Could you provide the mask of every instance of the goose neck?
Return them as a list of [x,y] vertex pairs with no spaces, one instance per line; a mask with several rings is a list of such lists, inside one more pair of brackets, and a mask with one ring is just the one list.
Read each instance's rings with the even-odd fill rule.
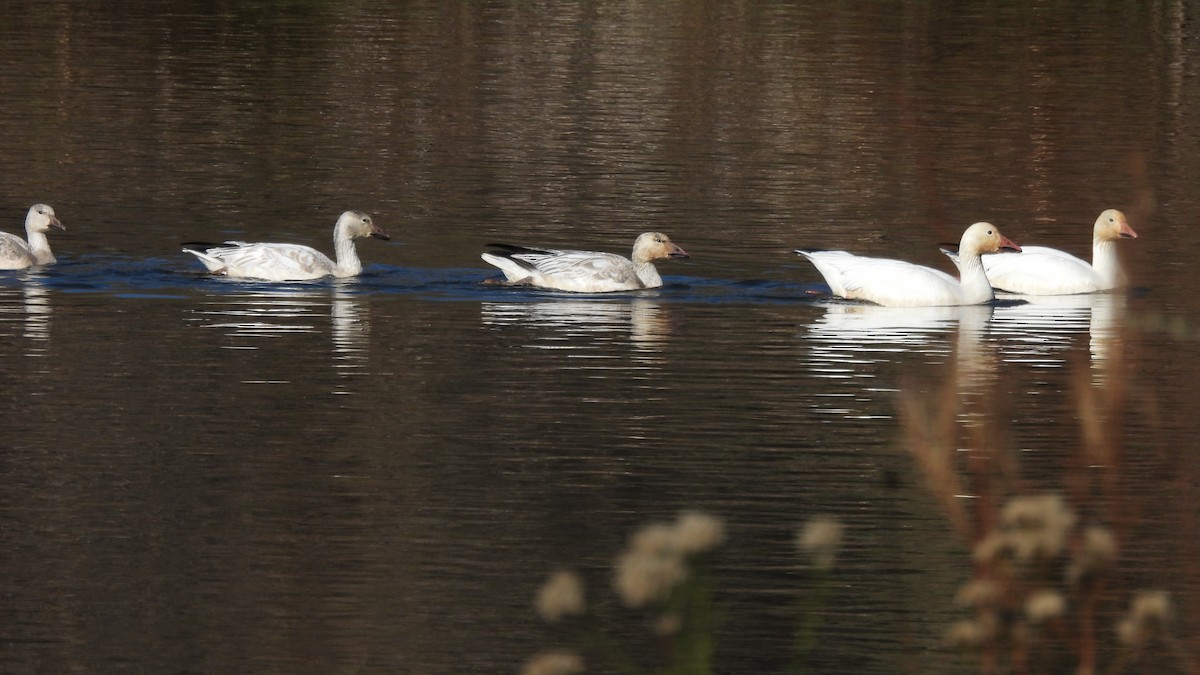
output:
[[342,277],[355,276],[361,273],[362,267],[353,239],[339,227],[335,232],[334,242],[335,248],[336,265],[335,276]]
[[39,231],[30,230],[27,230],[27,240],[30,251],[38,264],[50,264],[56,261],[54,256],[51,251],[46,233]]
[[967,250],[961,250],[959,256],[960,280],[965,304],[978,304],[988,302],[994,299],[994,292],[985,272],[980,254]]
[[1124,274],[1118,257],[1116,244],[1115,240],[1094,238],[1093,243],[1093,254],[1092,267],[1100,278],[1101,290],[1111,289],[1124,283]]
[[654,288],[662,286],[662,280],[654,264],[650,262],[635,262],[634,265],[636,274],[644,288]]

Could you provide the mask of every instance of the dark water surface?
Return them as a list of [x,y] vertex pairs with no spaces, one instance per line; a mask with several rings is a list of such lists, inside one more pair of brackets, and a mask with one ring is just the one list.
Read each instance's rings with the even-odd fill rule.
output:
[[[1198,10],[1192,3],[605,3],[165,2],[148,5],[13,1],[0,5],[0,229],[16,233],[30,203],[52,203],[68,231],[50,233],[59,265],[0,275],[0,672],[515,672],[532,653],[573,640],[535,615],[531,600],[548,572],[565,565],[583,572],[589,595],[639,656],[652,663],[647,615],[618,608],[609,567],[637,525],[696,508],[725,518],[729,539],[714,560],[722,618],[716,658],[720,673],[781,672],[790,658],[796,604],[810,578],[791,538],[810,517],[834,515],[847,526],[812,668],[826,673],[971,672],[978,662],[943,645],[946,627],[970,614],[954,598],[972,572],[970,551],[912,457],[899,405],[928,398],[948,410],[964,465],[987,446],[1005,458],[1003,489],[965,482],[955,500],[971,509],[992,493],[1063,492],[1085,522],[1113,526],[1121,552],[1098,625],[1102,669],[1119,659],[1113,626],[1136,588],[1168,590],[1180,649],[1200,655],[1200,462],[1197,458],[1200,160]],[[1107,207],[1124,209],[1140,239],[1119,246],[1134,286],[1129,292],[982,307],[894,310],[827,301],[817,272],[790,252],[798,246],[841,248],[951,269],[936,247],[979,219],[996,223],[1010,238],[1086,254],[1092,220]],[[485,286],[481,247],[494,240],[625,252],[644,230],[664,230],[693,257],[662,264],[663,289],[595,298]],[[352,207],[369,212],[394,239],[359,242],[366,270],[359,279],[271,285],[208,278],[178,242],[229,238],[306,243],[326,251],[337,214]],[[1186,660],[1161,650],[1152,672],[1186,672]]]

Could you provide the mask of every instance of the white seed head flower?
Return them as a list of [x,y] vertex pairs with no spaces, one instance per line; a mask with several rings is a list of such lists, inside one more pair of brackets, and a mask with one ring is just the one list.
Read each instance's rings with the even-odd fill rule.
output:
[[632,608],[640,608],[664,600],[675,587],[687,578],[686,568],[681,558],[674,556],[656,556],[631,551],[624,554],[618,559],[617,566],[616,589],[625,605]]
[[682,627],[682,620],[678,614],[668,613],[657,618],[653,625],[654,632],[658,635],[663,636],[672,636],[678,634]]
[[630,551],[649,553],[657,555],[678,555],[679,547],[677,532],[673,526],[662,523],[652,523],[643,527],[633,535],[630,545]]
[[1148,636],[1144,634],[1140,627],[1130,618],[1127,616],[1118,621],[1116,628],[1118,640],[1121,644],[1128,646],[1139,646],[1144,644],[1148,640]]
[[1001,512],[1001,523],[1008,536],[1008,541],[1018,560],[1025,562],[1037,559],[1051,559],[1060,554],[1066,545],[1068,536],[1076,521],[1076,517],[1059,494],[1021,496],[1010,499]]
[[620,555],[616,564],[615,587],[625,605],[632,608],[640,608],[665,599],[673,589],[687,578],[687,570],[679,544],[676,528],[661,524],[652,524],[642,528],[632,538],[629,549]]
[[521,671],[521,675],[574,675],[584,672],[584,663],[582,657],[573,652],[565,651],[550,651],[536,655],[525,663]]
[[1117,625],[1117,638],[1122,644],[1132,646],[1144,646],[1163,629],[1171,614],[1171,601],[1165,591],[1139,591],[1129,603],[1129,613]]
[[1084,534],[1084,550],[1088,555],[1105,564],[1110,564],[1116,559],[1118,552],[1118,545],[1116,537],[1110,529],[1102,526],[1088,527]]
[[1117,558],[1118,546],[1116,538],[1110,529],[1100,526],[1093,526],[1086,529],[1083,536],[1083,544],[1072,563],[1068,571],[1068,580],[1073,584],[1102,573],[1111,567]]
[[538,593],[535,604],[537,611],[542,618],[550,622],[557,622],[565,617],[579,615],[583,613],[586,609],[582,579],[575,573],[567,570],[561,570],[556,572],[543,584]]
[[843,525],[835,519],[827,517],[818,517],[809,520],[797,535],[796,542],[799,549],[810,556],[814,565],[821,569],[830,569],[833,565],[841,543],[843,530]]
[[950,627],[944,637],[944,641],[948,646],[962,648],[977,648],[993,640],[996,633],[997,626],[995,616],[990,613],[971,619],[958,621]]
[[996,607],[1002,598],[1002,588],[997,582],[987,579],[975,579],[963,585],[958,592],[956,599],[959,604],[968,607]]
[[1169,595],[1164,591],[1140,591],[1131,602],[1131,614],[1145,621],[1163,624],[1170,618],[1171,606]]
[[1171,607],[1168,593],[1161,591],[1141,591],[1132,599],[1129,613],[1117,624],[1118,639],[1124,644],[1131,646],[1143,646],[1163,629],[1170,617]]
[[1001,514],[1001,522],[1006,527],[1016,529],[1041,529],[1059,521],[1073,521],[1074,516],[1059,494],[1046,494],[1044,495],[1025,495],[1013,497],[1005,505]]
[[1066,600],[1062,594],[1053,590],[1044,589],[1035,592],[1026,599],[1025,606],[1025,613],[1030,622],[1036,624],[1042,623],[1064,616],[1066,609]]
[[992,531],[975,545],[973,552],[973,556],[976,561],[982,563],[993,563],[1011,556],[1013,552],[1013,547],[1008,537],[1004,532]]
[[723,521],[711,515],[693,511],[682,512],[677,520],[675,528],[676,543],[681,551],[686,555],[692,555],[707,552],[724,543],[726,535]]

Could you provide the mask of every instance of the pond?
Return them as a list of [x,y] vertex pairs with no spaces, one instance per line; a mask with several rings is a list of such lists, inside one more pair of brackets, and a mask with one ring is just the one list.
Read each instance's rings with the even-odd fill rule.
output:
[[[58,265],[0,273],[3,399],[0,510],[0,671],[512,673],[545,649],[581,649],[590,672],[621,672],[582,641],[577,623],[546,623],[533,606],[541,585],[557,569],[577,571],[598,622],[646,672],[671,661],[657,613],[624,607],[613,587],[614,564],[640,527],[697,511],[721,520],[725,541],[704,558],[719,619],[712,639],[715,672],[985,672],[1028,656],[1033,672],[1071,672],[1093,652],[1096,671],[1190,672],[1199,653],[1197,394],[1200,283],[1187,262],[1196,257],[1200,127],[1188,110],[1200,91],[1194,7],[1176,2],[1065,4],[523,3],[247,2],[198,5],[174,0],[147,7],[18,1],[0,10],[0,229],[17,233],[31,203],[51,203],[67,230],[49,235]],[[1086,254],[1091,223],[1104,208],[1121,208],[1140,237],[1118,246],[1132,286],[1112,294],[1018,299],[965,308],[889,309],[835,300],[796,247],[842,249],[953,270],[937,246],[985,219],[1016,241]],[[482,284],[498,274],[478,257],[491,241],[627,253],[638,233],[664,231],[692,257],[660,263],[663,288],[595,297]],[[274,284],[209,277],[180,242],[234,240],[300,242],[330,253],[332,223],[347,208],[367,211],[393,238],[358,242],[365,273],[352,279]],[[971,555],[1017,496],[1058,495],[1069,512],[1065,546],[1045,567],[1013,576]],[[1066,598],[1065,614],[978,648],[957,649],[946,640],[956,623],[987,614],[955,599],[973,576],[1007,580],[1015,604],[1048,584]],[[1139,591],[1166,591],[1172,617],[1136,663],[1118,626]],[[835,562],[825,571],[795,544],[798,530],[822,517],[842,526]],[[1069,575],[1098,530],[1117,546],[1100,580]]]

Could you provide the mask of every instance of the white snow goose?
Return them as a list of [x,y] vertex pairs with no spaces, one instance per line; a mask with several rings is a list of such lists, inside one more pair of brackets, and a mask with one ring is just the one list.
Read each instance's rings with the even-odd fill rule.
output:
[[819,251],[796,249],[797,253],[809,259],[825,279],[834,295],[849,299],[863,300],[886,306],[907,307],[967,305],[987,303],[994,299],[994,294],[982,267],[981,254],[1010,250],[1021,251],[1020,247],[1002,235],[994,225],[981,221],[968,227],[960,240],[958,261],[961,280],[935,269],[897,260],[857,256],[844,251]]
[[[1110,290],[1124,285],[1126,281],[1116,250],[1116,242],[1121,239],[1136,239],[1137,235],[1128,223],[1125,214],[1115,209],[1109,209],[1100,214],[1094,224],[1092,242],[1092,264],[1061,250],[1042,246],[1025,246],[1019,256],[984,256],[983,261],[984,269],[992,286],[998,290],[1025,295],[1065,295]],[[949,251],[944,251],[957,263],[956,255]]]
[[336,261],[309,246],[281,243],[251,243],[231,241],[222,245],[186,244],[183,250],[196,256],[211,273],[236,278],[256,279],[270,281],[292,281],[318,279],[326,276],[351,277],[361,273],[362,267],[353,241],[358,238],[371,237],[383,240],[391,239],[385,230],[374,223],[368,214],[356,210],[343,212],[335,224],[334,239]]
[[613,253],[526,247],[503,244],[488,244],[494,251],[482,253],[480,258],[503,271],[506,279],[504,283],[583,293],[597,293],[627,291],[660,287],[663,282],[653,262],[658,260],[689,257],[687,253],[664,234],[656,232],[648,232],[640,235],[634,243],[631,260]]
[[36,265],[44,265],[56,263],[56,259],[50,249],[46,233],[53,226],[65,231],[65,227],[56,216],[54,210],[46,204],[35,204],[28,210],[25,222],[27,241],[13,234],[0,232],[0,269],[21,269]]

